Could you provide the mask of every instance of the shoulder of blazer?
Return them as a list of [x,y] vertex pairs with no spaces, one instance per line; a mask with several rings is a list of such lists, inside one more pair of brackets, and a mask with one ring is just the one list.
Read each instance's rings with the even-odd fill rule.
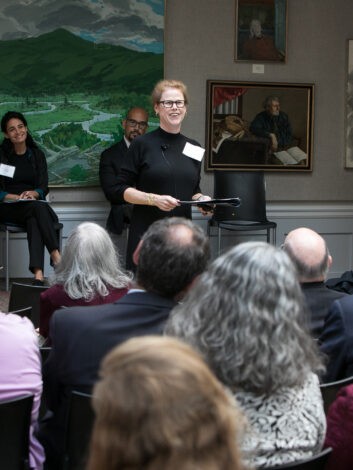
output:
[[124,139],[124,137],[122,140],[118,142],[107,148],[102,152],[101,157],[106,158],[114,158],[116,152],[117,152],[123,156],[127,153],[128,149],[128,148]]
[[45,155],[43,151],[37,147],[34,147],[30,149],[31,153],[33,156],[33,158],[31,158],[32,165],[36,167],[42,166],[41,165],[42,163],[46,161],[46,159]]
[[128,293],[118,300],[114,302],[114,305],[118,305],[139,304],[143,305],[154,306],[164,308],[172,308],[177,304],[172,298],[163,297],[158,294],[150,292],[140,291]]
[[2,146],[0,144],[0,162],[3,163],[7,163],[8,161],[7,155],[6,154]]

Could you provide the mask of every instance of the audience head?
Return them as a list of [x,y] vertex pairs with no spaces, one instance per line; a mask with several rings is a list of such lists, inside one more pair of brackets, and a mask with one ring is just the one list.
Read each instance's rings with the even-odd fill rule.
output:
[[134,261],[137,265],[136,278],[138,285],[147,291],[156,293],[162,296],[170,298],[180,298],[199,274],[205,270],[210,255],[209,242],[208,238],[202,229],[188,219],[173,217],[159,220],[153,223],[145,233],[133,256]]
[[312,339],[302,325],[305,321],[302,293],[296,275],[295,269],[285,252],[268,244],[259,242],[246,242],[235,247],[214,261],[182,304],[173,310],[166,326],[166,333],[181,338],[198,349],[221,381],[235,390],[240,389],[257,394],[270,394],[282,387],[301,385],[311,370],[320,369],[321,365]]
[[21,126],[26,135],[26,145],[33,148],[37,146],[28,131],[27,125],[27,121],[23,114],[19,112],[15,111],[8,111],[2,116],[1,123],[1,129],[5,137],[3,141],[3,145],[7,151],[12,151],[16,142],[17,137],[12,135],[12,128],[16,127]]
[[131,339],[111,351],[103,360],[100,371],[100,379],[95,385],[93,395],[93,405],[96,417],[92,435],[88,470],[102,469],[107,470],[123,469],[148,470],[192,470],[198,468],[205,470],[237,470],[241,468],[236,446],[236,423],[239,427],[238,413],[234,403],[200,357],[189,346],[171,338],[148,336]]
[[329,253],[325,240],[316,232],[308,228],[303,227],[294,230],[290,232],[285,239],[283,246],[284,251],[288,254],[295,266],[299,277],[299,281],[303,283],[308,282],[320,282],[325,280],[328,271],[332,263],[332,259]]
[[148,126],[148,114],[146,110],[142,108],[138,107],[132,107],[128,112],[125,119],[123,120],[122,125],[124,130],[124,134],[127,140],[130,142],[135,138],[139,136],[144,134],[147,130]]
[[187,105],[189,100],[188,99],[188,94],[186,85],[182,82],[177,80],[170,80],[166,79],[164,80],[160,80],[155,86],[152,93],[152,104],[154,108],[160,102],[163,92],[169,88],[173,88],[178,90],[184,95],[185,105]]
[[60,263],[55,267],[55,273],[52,283],[57,284],[62,284],[66,292],[71,298],[76,299],[85,298],[83,299],[90,300],[98,294],[102,296],[108,295],[108,287],[117,288],[128,287],[130,279],[121,269],[120,262],[111,239],[105,229],[95,223],[87,222],[80,224],[70,233],[65,246]]

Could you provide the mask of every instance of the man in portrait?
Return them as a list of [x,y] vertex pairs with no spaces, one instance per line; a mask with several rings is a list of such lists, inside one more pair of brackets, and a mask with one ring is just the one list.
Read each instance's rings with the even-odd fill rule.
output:
[[263,103],[264,110],[256,115],[250,126],[250,130],[255,136],[269,139],[272,153],[287,148],[292,144],[292,129],[287,114],[280,110],[280,99],[276,96],[268,96]]

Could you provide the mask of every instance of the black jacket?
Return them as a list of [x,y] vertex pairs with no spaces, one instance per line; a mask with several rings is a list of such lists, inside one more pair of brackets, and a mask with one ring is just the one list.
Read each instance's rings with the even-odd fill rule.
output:
[[117,176],[120,171],[123,161],[127,153],[128,149],[124,139],[102,152],[100,160],[99,171],[100,183],[106,198],[111,204],[111,209],[107,220],[106,227],[110,232],[117,234],[121,234],[125,224],[130,222],[132,206],[128,204],[124,204],[119,201],[117,195]]
[[[43,193],[43,200],[49,192],[48,183],[48,170],[47,165],[46,158],[42,150],[37,147],[29,148],[29,157],[33,168],[35,172],[35,180],[33,183],[33,189],[40,189]],[[4,164],[8,164],[8,159],[7,155],[6,148],[3,143],[0,146],[0,163]],[[6,192],[6,181],[5,177],[1,175],[0,180],[0,198],[1,200],[3,195],[1,193]]]

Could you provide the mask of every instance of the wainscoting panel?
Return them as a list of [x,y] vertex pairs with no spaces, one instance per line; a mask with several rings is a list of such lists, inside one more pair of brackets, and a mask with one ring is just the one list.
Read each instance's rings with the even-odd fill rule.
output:
[[[318,232],[325,238],[333,259],[333,264],[328,277],[337,277],[344,271],[352,269],[353,265],[353,203],[334,204],[330,203],[315,204],[311,203],[267,203],[268,219],[277,222],[277,245],[280,246],[288,232],[298,227],[308,227]],[[84,221],[92,221],[104,226],[109,210],[109,205],[104,203],[89,203],[83,204],[55,203],[53,207],[64,226],[63,233],[63,245],[71,230]],[[28,268],[28,254],[26,236],[22,234],[11,236],[10,247],[10,271],[11,277],[31,277]],[[240,242],[250,240],[257,240],[266,241],[266,233],[250,232],[239,237],[235,237],[231,232],[222,231],[222,251]],[[208,218],[201,215],[198,211],[194,210],[192,219],[206,230]],[[217,239],[216,230],[213,230],[210,238],[213,259],[217,254]],[[123,256],[126,244],[126,232],[116,239],[118,247]],[[49,262],[49,256],[46,254],[45,276],[51,275],[52,271]]]

